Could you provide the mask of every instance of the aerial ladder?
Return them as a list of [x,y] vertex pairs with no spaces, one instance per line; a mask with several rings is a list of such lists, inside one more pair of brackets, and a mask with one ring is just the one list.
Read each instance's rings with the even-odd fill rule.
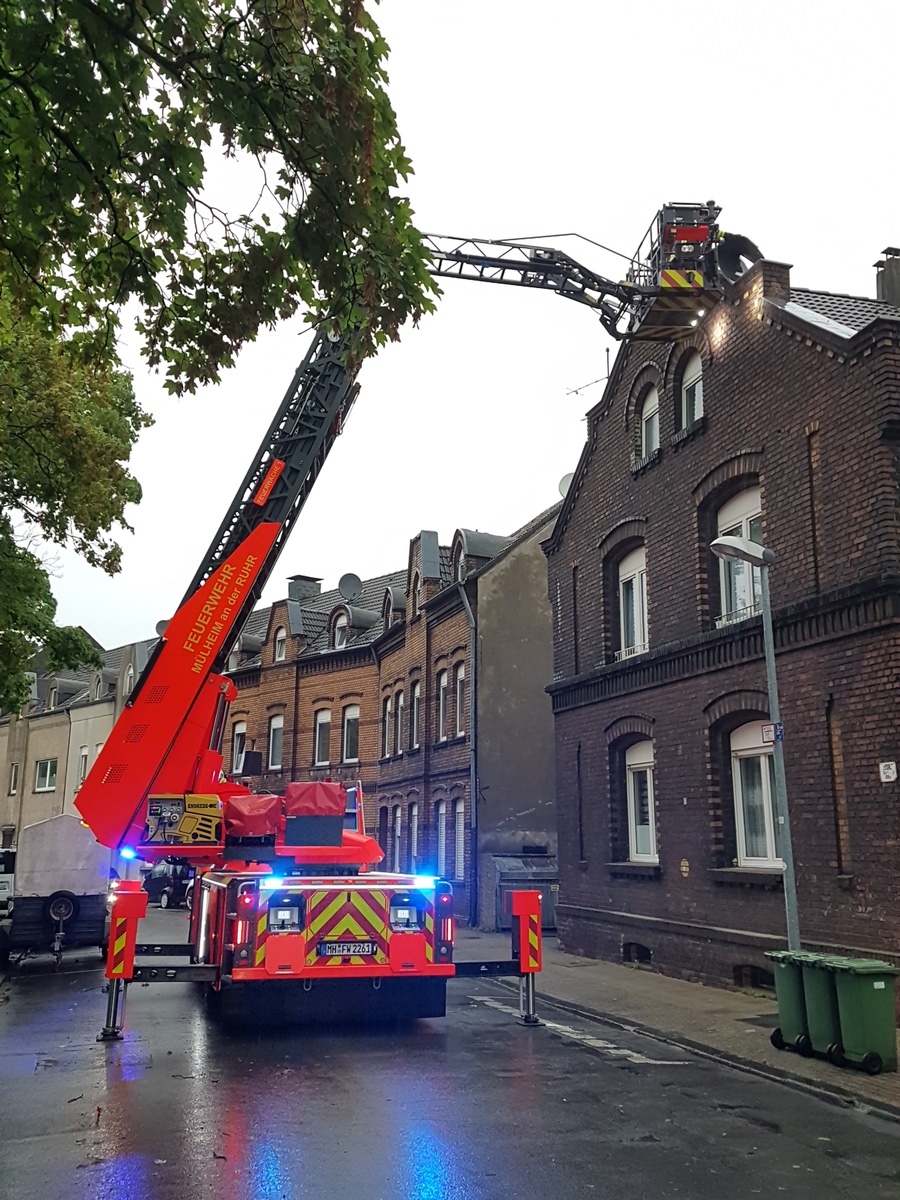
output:
[[[216,995],[232,984],[300,983],[299,1000],[336,983],[348,994],[358,982],[363,1015],[378,1001],[399,1016],[443,1015],[446,979],[454,975],[452,887],[443,880],[378,872],[384,852],[365,831],[362,802],[349,809],[339,784],[290,783],[284,797],[258,795],[223,776],[223,738],[236,687],[225,671],[230,651],[252,611],[359,393],[352,330],[340,335],[325,329],[316,334],[175,614],[160,631],[156,647],[75,800],[83,819],[101,844],[149,862],[176,857],[199,870],[191,911],[191,967],[161,973],[162,978],[203,979]],[[618,339],[669,340],[686,336],[758,250],[745,240],[721,235],[716,205],[709,203],[668,205],[661,210],[622,282],[604,278],[557,249],[528,243],[425,236],[431,272],[437,278],[459,278],[551,291],[593,309],[607,333]],[[133,883],[120,882],[107,973],[113,981],[126,978],[136,945],[134,927],[147,905]],[[539,969],[539,954],[523,934],[523,972]],[[521,911],[516,920],[533,932],[535,914]],[[108,1014],[107,1032],[117,1028],[114,1014]]]

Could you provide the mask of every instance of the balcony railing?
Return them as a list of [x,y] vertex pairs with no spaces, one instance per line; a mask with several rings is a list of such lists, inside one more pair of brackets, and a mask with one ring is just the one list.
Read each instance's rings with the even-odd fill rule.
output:
[[762,608],[758,602],[751,605],[723,614],[716,618],[715,625],[716,629],[735,623],[739,622],[760,614]]
[[645,642],[621,649],[615,653],[615,661],[618,662],[636,655],[644,653],[648,650],[648,643]]

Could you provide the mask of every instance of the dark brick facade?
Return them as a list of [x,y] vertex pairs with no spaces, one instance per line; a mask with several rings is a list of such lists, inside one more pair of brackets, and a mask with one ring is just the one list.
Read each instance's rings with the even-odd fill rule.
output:
[[[561,942],[567,950],[612,959],[647,957],[664,972],[713,982],[741,982],[751,977],[744,968],[766,969],[765,950],[783,946],[784,902],[779,871],[740,867],[729,735],[747,722],[766,720],[768,710],[759,615],[716,628],[722,605],[719,564],[709,549],[722,505],[752,486],[761,491],[762,539],[778,556],[770,573],[788,788],[803,943],[891,956],[900,944],[900,794],[897,783],[881,783],[878,763],[899,758],[896,688],[900,672],[900,527],[898,456],[900,421],[900,310],[889,309],[851,327],[840,323],[841,297],[828,298],[839,317],[829,321],[813,310],[823,297],[790,290],[789,267],[764,261],[757,264],[702,321],[689,345],[633,343],[622,348],[602,402],[589,415],[588,441],[554,534],[545,545],[554,613],[554,704],[559,824]],[[623,751],[637,741],[652,741],[658,862],[631,862]],[[615,661],[619,640],[619,561],[640,545],[645,548],[649,650]],[[679,426],[680,373],[690,350],[700,351],[703,369],[703,415],[686,429]],[[652,385],[659,391],[659,449],[640,460],[639,418],[643,398]]]

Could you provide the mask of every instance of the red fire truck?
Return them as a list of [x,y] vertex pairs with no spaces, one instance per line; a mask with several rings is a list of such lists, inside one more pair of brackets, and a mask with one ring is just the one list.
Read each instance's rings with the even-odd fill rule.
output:
[[[75,802],[100,844],[146,861],[176,858],[197,869],[188,945],[153,947],[138,944],[136,924],[146,910],[146,895],[123,880],[114,903],[107,974],[113,982],[106,1034],[113,1037],[119,1028],[113,998],[127,979],[203,979],[215,1000],[242,992],[259,993],[297,1015],[349,1010],[364,1015],[436,1016],[444,1013],[446,980],[454,975],[452,886],[435,878],[378,873],[383,851],[365,831],[360,789],[350,800],[337,784],[290,782],[283,796],[255,795],[238,783],[223,781],[222,741],[235,686],[222,671],[358,394],[351,334],[317,337],[297,371],[177,612],[169,622]],[[688,334],[749,257],[759,256],[753,244],[723,237],[716,222],[720,209],[711,204],[669,205],[659,213],[624,282],[608,281],[552,247],[429,237],[432,274],[550,290],[591,307],[613,337],[671,339]],[[531,977],[540,966],[540,918],[532,900],[516,900],[517,972]],[[161,958],[180,953],[191,962],[174,968],[135,960],[136,948]]]

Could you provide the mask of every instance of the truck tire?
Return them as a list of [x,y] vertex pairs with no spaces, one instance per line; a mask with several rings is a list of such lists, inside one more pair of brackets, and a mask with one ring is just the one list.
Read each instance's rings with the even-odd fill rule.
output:
[[79,904],[77,899],[72,893],[65,891],[60,891],[52,894],[48,899],[45,906],[46,916],[53,925],[65,924],[77,916],[79,911]]

